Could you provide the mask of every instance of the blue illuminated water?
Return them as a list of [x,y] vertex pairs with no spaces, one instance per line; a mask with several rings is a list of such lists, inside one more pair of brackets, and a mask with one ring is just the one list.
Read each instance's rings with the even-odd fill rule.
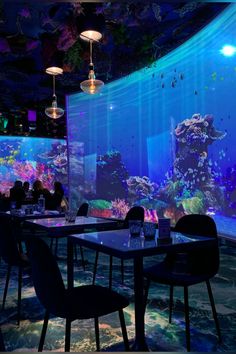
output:
[[[235,132],[236,102],[235,98],[236,86],[236,56],[224,56],[220,50],[226,44],[236,46],[236,4],[231,4],[226,10],[187,42],[156,62],[150,67],[136,72],[129,76],[105,85],[103,90],[99,95],[90,96],[83,93],[75,94],[67,97],[68,140],[72,147],[75,142],[84,143],[85,165],[86,174],[81,173],[79,187],[75,185],[71,192],[72,198],[90,200],[95,213],[114,217],[123,213],[134,204],[141,204],[146,208],[146,219],[156,220],[159,215],[171,217],[173,224],[183,213],[209,213],[232,219],[236,209],[236,151]],[[93,169],[93,178],[87,179],[89,169]],[[70,178],[74,181],[72,168],[70,168]]]

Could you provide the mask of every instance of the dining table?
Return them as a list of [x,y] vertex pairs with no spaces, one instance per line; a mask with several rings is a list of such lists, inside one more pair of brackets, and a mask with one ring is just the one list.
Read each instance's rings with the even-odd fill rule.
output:
[[0,212],[1,215],[11,219],[14,221],[18,222],[22,222],[26,220],[27,219],[35,219],[54,218],[62,217],[65,215],[64,212],[60,212],[56,210],[45,210],[44,212],[34,211],[33,212],[29,214],[24,211],[26,210],[21,209],[17,209],[13,212],[9,211]]
[[143,268],[143,261],[144,257],[152,256],[160,254],[164,254],[170,251],[184,252],[196,247],[209,246],[213,245],[216,240],[209,237],[197,236],[192,236],[171,231],[170,237],[164,238],[159,238],[159,231],[157,228],[155,237],[152,239],[147,239],[142,235],[137,237],[131,236],[128,229],[121,229],[88,233],[72,234],[68,236],[67,243],[67,264],[68,288],[73,287],[74,284],[73,258],[73,248],[75,244],[87,247],[94,250],[102,252],[106,254],[120,258],[124,260],[128,259],[132,259],[134,263],[133,271],[134,281],[134,301],[135,323],[135,338],[132,347],[132,351],[148,351],[149,349],[145,338],[144,305],[144,300],[143,291],[144,287]]
[[[42,219],[26,219],[24,223],[26,227],[31,230],[32,235],[36,236],[36,231],[42,231],[45,237],[50,238],[51,240],[50,248],[52,249],[53,240],[61,238],[66,237],[70,234],[75,233],[80,233],[86,230],[88,232],[96,230],[102,230],[115,229],[119,227],[119,221],[110,219],[88,216],[77,216],[73,222],[69,222],[65,217],[61,217],[55,218],[50,217]],[[85,268],[85,263],[83,255],[82,247],[80,247],[82,262],[83,267]],[[75,250],[76,253],[76,247]]]
[[71,222],[67,221],[64,217],[56,217],[58,218],[51,217],[40,219],[26,219],[24,224],[33,230],[39,230],[46,231],[47,235],[54,238],[59,237],[66,237],[64,236],[77,232],[85,231],[83,229],[103,230],[108,229],[112,229],[117,227],[117,221],[115,220],[95,217],[89,216],[77,216],[75,221]]
[[9,220],[11,225],[12,231],[16,236],[16,237],[18,241],[19,249],[23,254],[23,249],[22,242],[25,238],[24,234],[25,230],[24,231],[25,222],[26,220],[35,219],[55,218],[59,218],[65,216],[64,212],[60,212],[56,210],[45,210],[44,212],[34,211],[30,212],[32,213],[28,213],[23,209],[16,209],[13,211],[2,211],[0,212],[0,216]]

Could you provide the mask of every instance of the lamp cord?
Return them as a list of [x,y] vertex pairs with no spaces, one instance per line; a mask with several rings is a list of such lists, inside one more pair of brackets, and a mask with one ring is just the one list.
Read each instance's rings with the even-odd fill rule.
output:
[[56,101],[55,87],[55,75],[53,75],[53,97]]
[[90,42],[90,65],[93,65],[92,56],[92,40],[88,41]]

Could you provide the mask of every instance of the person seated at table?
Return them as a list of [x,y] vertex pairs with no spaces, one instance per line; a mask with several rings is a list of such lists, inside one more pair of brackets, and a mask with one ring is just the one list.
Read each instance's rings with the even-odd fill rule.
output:
[[27,181],[26,180],[23,184],[23,188],[25,192],[26,197],[25,197],[28,201],[28,199],[32,199],[32,190],[30,190],[30,183]]
[[61,182],[57,181],[55,181],[54,184],[54,193],[52,194],[51,207],[53,210],[57,210],[61,208],[61,204],[64,196],[64,190],[62,185]]
[[44,188],[42,181],[38,180],[37,180],[33,183],[33,187],[32,194],[34,203],[38,203],[38,199],[42,194],[45,199],[45,208],[47,209],[51,209],[52,196],[50,192],[47,188]]
[[16,202],[16,208],[20,208],[25,198],[25,193],[23,188],[22,181],[18,180],[16,180],[13,187],[11,188],[10,189],[10,202]]

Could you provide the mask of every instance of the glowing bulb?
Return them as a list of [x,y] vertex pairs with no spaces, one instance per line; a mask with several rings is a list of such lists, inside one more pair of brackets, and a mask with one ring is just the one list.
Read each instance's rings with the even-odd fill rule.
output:
[[64,112],[65,111],[61,108],[57,106],[57,102],[55,99],[52,103],[52,106],[45,109],[45,114],[49,117],[53,119],[57,119],[61,117],[62,115],[63,117]]
[[91,94],[94,94],[96,89],[96,86],[94,84],[94,80],[93,79],[89,81],[92,81],[90,83],[89,90]]
[[89,79],[82,82],[81,82],[80,86],[82,90],[86,93],[90,94],[94,94],[99,93],[104,85],[103,81],[95,79],[95,74],[93,70],[90,70],[89,75]]

